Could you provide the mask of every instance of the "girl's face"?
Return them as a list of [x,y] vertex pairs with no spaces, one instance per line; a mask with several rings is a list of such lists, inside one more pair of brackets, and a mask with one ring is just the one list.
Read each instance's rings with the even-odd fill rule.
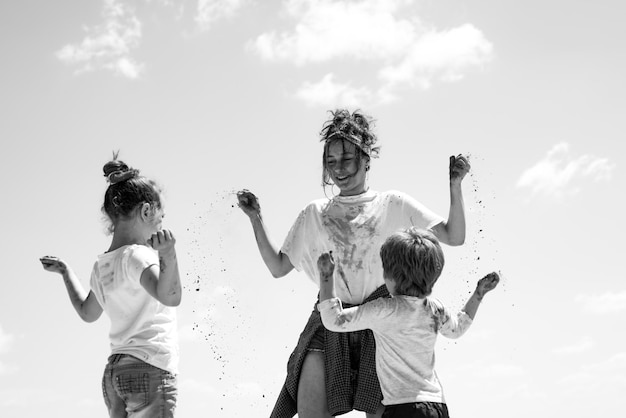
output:
[[359,164],[357,161],[357,153],[361,153],[360,149],[348,141],[342,140],[337,140],[329,143],[326,153],[325,167],[328,172],[331,179],[340,189],[340,195],[344,196],[348,196],[360,194],[366,191],[366,166],[368,162],[366,157],[361,156]]
[[153,234],[162,229],[162,224],[164,216],[165,216],[163,208],[145,203],[142,209],[144,212],[142,215],[144,234],[149,238]]
[[153,229],[154,227],[154,232],[156,232],[162,229],[162,225],[163,219],[165,215],[163,208],[159,207],[154,209],[154,213],[152,218],[151,221],[151,225]]

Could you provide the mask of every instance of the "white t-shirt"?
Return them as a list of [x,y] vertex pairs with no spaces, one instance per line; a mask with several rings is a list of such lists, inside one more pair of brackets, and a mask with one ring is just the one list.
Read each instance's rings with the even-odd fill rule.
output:
[[450,338],[458,338],[471,326],[472,320],[462,311],[456,316],[452,316],[439,300],[432,298],[420,298],[409,296],[395,296],[391,298],[380,298],[356,307],[342,309],[341,301],[336,298],[323,301],[318,306],[324,326],[331,331],[344,332],[371,329],[376,340],[376,370],[380,382],[384,405],[392,405],[419,402],[436,402],[445,403],[443,390],[434,368],[435,362],[435,354],[434,349],[438,333]]
[[99,256],[93,268],[90,282],[91,288],[100,304],[111,320],[110,339],[112,354],[129,354],[161,369],[177,374],[179,357],[178,345],[176,312],[175,308],[163,305],[149,294],[140,284],[140,278],[143,271],[153,265],[159,265],[158,252],[144,245],[127,245]]
[[403,228],[414,226],[428,230],[444,220],[442,218],[406,194],[396,191],[380,192],[370,191],[354,196],[336,196],[331,199],[321,199],[313,201],[302,210],[285,239],[281,252],[288,256],[293,266],[299,271],[304,271],[310,279],[319,286],[319,272],[317,266],[317,260],[322,253],[332,251],[336,266],[334,275],[336,295],[343,301],[354,304],[360,303],[375,290],[384,284],[382,264],[379,252],[384,241],[393,233]]

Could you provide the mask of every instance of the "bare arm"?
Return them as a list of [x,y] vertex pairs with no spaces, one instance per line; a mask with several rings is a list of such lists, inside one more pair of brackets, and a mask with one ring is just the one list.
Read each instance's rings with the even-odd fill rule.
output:
[[328,253],[323,253],[318,259],[317,263],[320,274],[320,289],[318,309],[320,313],[323,325],[328,329],[335,332],[347,332],[360,330],[369,328],[369,326],[362,322],[363,317],[361,311],[366,305],[356,306],[345,309],[342,306],[341,301],[337,299],[334,287],[334,279],[333,275],[335,263],[332,256],[332,252]]
[[258,248],[263,260],[273,277],[277,278],[282,277],[289,273],[294,268],[288,256],[279,251],[272,243],[269,239],[262,218],[258,199],[254,194],[247,190],[243,190],[237,193],[238,205],[249,218],[251,222]]
[[462,245],[465,240],[466,228],[464,204],[462,189],[462,181],[465,176],[470,170],[470,165],[468,159],[460,153],[457,157],[451,156],[449,168],[450,180],[450,208],[447,221],[440,223],[433,228],[433,231],[440,241],[452,246]]
[[45,256],[39,259],[45,270],[57,273],[62,276],[64,283],[72,305],[80,317],[86,322],[95,322],[101,315],[103,310],[92,291],[86,292],[80,282],[78,278],[71,268],[62,260],[56,257],[50,256]]
[[319,258],[317,263],[320,274],[320,294],[319,296],[320,302],[337,297],[336,296],[334,285],[334,279],[333,275],[334,269],[334,261],[332,257],[332,253],[323,253]]
[[487,293],[495,288],[499,282],[500,278],[498,273],[492,272],[487,275],[478,281],[477,286],[475,290],[467,302],[463,310],[472,320],[474,319],[481,302],[483,298]]
[[182,292],[181,283],[176,254],[175,247],[175,239],[172,233],[168,230],[162,230],[152,235],[148,242],[150,246],[159,252],[159,266],[151,266],[143,271],[140,279],[140,283],[149,294],[164,305],[169,306],[177,306],[181,303]]

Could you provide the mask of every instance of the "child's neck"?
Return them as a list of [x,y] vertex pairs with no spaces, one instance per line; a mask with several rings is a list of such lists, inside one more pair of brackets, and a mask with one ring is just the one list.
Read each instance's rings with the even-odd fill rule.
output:
[[107,252],[110,252],[127,245],[140,244],[146,244],[146,239],[143,232],[135,222],[130,223],[128,222],[119,222],[115,227],[111,244]]

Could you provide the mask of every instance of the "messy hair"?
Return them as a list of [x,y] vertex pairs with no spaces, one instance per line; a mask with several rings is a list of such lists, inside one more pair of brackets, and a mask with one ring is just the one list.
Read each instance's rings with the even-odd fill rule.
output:
[[438,240],[433,233],[429,231],[412,227],[392,234],[382,245],[380,252],[385,277],[395,281],[396,292],[401,295],[424,297],[429,296],[435,283],[440,276],[444,263],[444,255]]
[[368,159],[378,157],[379,147],[373,147],[377,140],[377,136],[373,133],[374,121],[371,117],[364,114],[359,110],[352,112],[346,109],[338,109],[330,112],[331,118],[325,122],[320,133],[320,141],[324,143],[322,183],[323,186],[332,185],[326,162],[327,154],[330,144],[336,141],[347,141],[353,144],[360,151],[355,154],[357,167],[360,165],[362,157]]

